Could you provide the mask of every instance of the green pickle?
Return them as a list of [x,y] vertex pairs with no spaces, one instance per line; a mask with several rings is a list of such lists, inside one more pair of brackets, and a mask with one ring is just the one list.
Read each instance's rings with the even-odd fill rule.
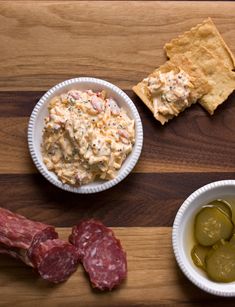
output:
[[215,243],[212,247],[213,250],[219,249],[218,248],[225,244],[226,241],[223,239],[222,239],[218,241],[217,240],[216,245]]
[[232,211],[231,207],[229,203],[223,200],[219,199],[217,200],[215,200],[209,203],[207,206],[212,206],[217,208],[229,218],[232,219]]
[[223,200],[218,199],[209,203],[201,209],[195,217],[194,230],[194,236],[197,242],[197,244],[192,248],[191,255],[192,259],[195,265],[205,271],[210,279],[216,282],[230,282],[235,281],[235,238],[234,225],[232,219],[232,209],[229,203]]
[[235,234],[233,234],[229,242],[235,246]]
[[223,213],[216,207],[204,207],[197,215],[195,221],[195,237],[199,244],[206,246],[211,246],[221,239],[225,239],[225,240],[229,239],[232,235],[233,231],[233,224],[231,220]]
[[213,281],[222,282],[231,282],[235,280],[235,245],[234,245],[229,242],[225,242],[225,243],[212,251],[207,255],[206,260],[206,270],[208,275]]
[[211,249],[211,247],[208,247],[199,245],[195,245],[192,250],[191,255],[193,261],[195,265],[203,269],[204,271],[206,268],[206,263],[205,261],[206,257],[210,251]]

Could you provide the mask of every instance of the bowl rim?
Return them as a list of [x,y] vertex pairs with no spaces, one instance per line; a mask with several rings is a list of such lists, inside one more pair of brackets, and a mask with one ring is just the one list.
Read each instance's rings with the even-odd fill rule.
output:
[[[32,112],[29,120],[28,129],[28,147],[33,161],[35,165],[41,174],[50,182],[57,187],[70,192],[81,194],[88,194],[100,192],[108,189],[114,186],[124,179],[132,170],[135,166],[140,156],[142,150],[143,144],[143,128],[140,116],[137,109],[135,105],[128,95],[117,86],[107,81],[101,79],[90,77],[79,77],[66,80],[57,84],[48,90],[39,100],[35,106]],[[46,169],[44,169],[42,164],[39,160],[37,156],[37,152],[34,145],[34,133],[37,116],[41,109],[43,105],[47,102],[48,98],[52,95],[57,91],[72,84],[83,83],[89,83],[97,84],[101,86],[105,86],[118,95],[122,97],[123,101],[127,104],[133,115],[133,119],[135,120],[136,138],[134,146],[130,155],[130,159],[128,163],[122,173],[117,175],[114,179],[110,180],[96,186],[83,185],[80,187],[74,187],[68,184],[64,184],[58,180],[56,180],[51,176],[51,172]],[[123,168],[121,167],[119,171]]]
[[[235,297],[235,286],[234,291],[228,290],[227,291],[223,290],[216,289],[212,286],[205,283],[201,282],[194,276],[191,273],[188,269],[183,260],[180,252],[182,249],[177,240],[179,235],[181,222],[184,217],[186,210],[197,197],[202,194],[209,191],[219,187],[228,186],[235,186],[235,179],[230,179],[226,180],[222,180],[213,182],[205,185],[193,192],[183,203],[179,209],[177,213],[173,224],[172,235],[172,241],[173,249],[175,256],[177,262],[182,271],[189,280],[198,287],[203,290],[211,294],[219,296],[228,297]],[[218,287],[220,283],[212,282],[213,283]],[[223,285],[226,283],[221,283]]]

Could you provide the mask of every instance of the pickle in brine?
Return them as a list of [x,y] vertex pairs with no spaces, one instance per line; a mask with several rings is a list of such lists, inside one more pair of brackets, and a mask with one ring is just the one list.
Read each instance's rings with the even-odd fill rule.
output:
[[224,213],[228,218],[232,219],[232,210],[230,205],[227,201],[219,199],[217,200],[215,200],[209,203],[207,206],[212,206],[217,208],[223,212],[221,213]]
[[235,246],[235,234],[233,234],[232,237],[231,237],[229,242]]
[[192,250],[191,252],[191,256],[193,261],[195,265],[205,270],[206,266],[205,260],[207,256],[211,249],[211,247],[204,246],[200,245],[195,245]]
[[221,239],[227,240],[232,236],[233,230],[233,224],[231,220],[223,213],[218,208],[214,207],[203,207],[197,215],[195,221],[195,237],[198,243],[204,246],[211,246]]
[[214,281],[219,282],[231,282],[235,280],[235,246],[229,242],[225,242],[225,243],[216,249],[215,249],[208,254],[206,258],[206,268],[208,276]]

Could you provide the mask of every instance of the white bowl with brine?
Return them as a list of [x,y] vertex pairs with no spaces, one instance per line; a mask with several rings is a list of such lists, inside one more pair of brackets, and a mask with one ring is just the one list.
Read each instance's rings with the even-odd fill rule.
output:
[[210,280],[206,273],[201,269],[195,265],[190,254],[195,243],[194,236],[194,225],[195,217],[202,207],[217,199],[221,199],[227,201],[232,205],[233,212],[234,214],[235,196],[235,180],[224,180],[222,181],[213,182],[202,187],[191,194],[183,203],[178,211],[173,225],[172,240],[173,248],[176,259],[180,268],[190,281],[203,290],[209,293],[220,296],[232,297],[235,296],[235,282],[226,282],[228,283],[217,282]]
[[[71,79],[58,84],[46,92],[38,102],[35,107],[30,117],[28,129],[28,143],[31,156],[36,166],[42,175],[54,185],[64,190],[76,193],[81,193],[83,194],[100,192],[110,188],[122,181],[132,170],[136,164],[141,153],[143,142],[143,130],[141,120],[137,109],[131,99],[118,87],[106,81],[99,79],[87,77],[83,77],[79,78]],[[48,170],[43,161],[41,149],[44,125],[45,125],[45,119],[48,115],[48,106],[52,98],[68,92],[68,91],[73,89],[82,91],[91,90],[94,92],[98,92],[103,90],[107,92],[107,97],[111,97],[117,102],[118,106],[123,108],[127,113],[128,116],[135,121],[135,142],[131,152],[124,161],[115,178],[110,180],[96,180],[93,182],[79,186],[62,183],[54,172]]]

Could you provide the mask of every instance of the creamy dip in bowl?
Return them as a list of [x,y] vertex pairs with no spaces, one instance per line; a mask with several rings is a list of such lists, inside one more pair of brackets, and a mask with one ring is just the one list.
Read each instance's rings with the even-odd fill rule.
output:
[[93,78],[77,78],[62,82],[51,89],[39,100],[32,113],[29,124],[28,133],[28,140],[30,152],[34,162],[41,173],[52,183],[65,190],[77,193],[92,193],[105,190],[113,186],[125,178],[131,171],[135,165],[140,155],[143,142],[143,133],[141,121],[135,105],[127,95],[117,87],[112,84],[102,80]]

